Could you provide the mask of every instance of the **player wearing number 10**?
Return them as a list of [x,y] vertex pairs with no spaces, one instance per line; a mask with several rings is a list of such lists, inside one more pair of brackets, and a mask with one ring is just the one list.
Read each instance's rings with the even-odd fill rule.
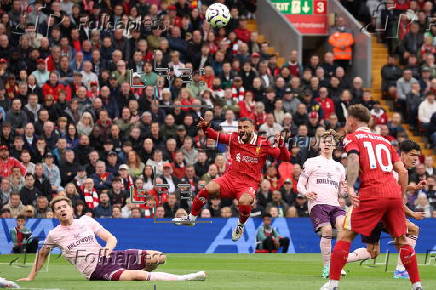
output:
[[[353,200],[353,209],[347,213],[343,231],[339,233],[338,240],[332,253],[330,264],[330,281],[323,285],[321,290],[338,289],[341,271],[346,262],[351,243],[357,234],[368,236],[378,223],[382,221],[388,231],[395,240],[402,261],[409,274],[413,289],[422,290],[417,264],[415,251],[407,242],[405,235],[406,229],[403,195],[408,183],[408,173],[392,145],[380,135],[372,133],[368,127],[370,116],[369,110],[364,105],[353,105],[348,108],[348,114],[346,128],[349,133],[344,140],[345,149],[348,153],[347,174],[348,193]],[[355,195],[353,186],[359,176],[360,182],[359,196]],[[399,175],[398,184],[393,174],[394,169]]]

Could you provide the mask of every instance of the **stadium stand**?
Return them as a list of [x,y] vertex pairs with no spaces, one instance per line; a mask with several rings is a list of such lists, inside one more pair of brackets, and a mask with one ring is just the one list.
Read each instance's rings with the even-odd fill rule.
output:
[[[291,164],[268,163],[251,216],[262,216],[266,211],[274,217],[302,217],[308,215],[306,198],[296,194],[296,184],[305,160],[316,155],[319,136],[327,129],[334,128],[343,136],[347,105],[361,103],[370,109],[373,116],[372,128],[396,144],[407,138],[417,141],[422,147],[422,162],[410,176],[412,183],[427,179],[427,185],[420,192],[409,192],[409,207],[426,209],[429,216],[435,216],[436,203],[434,150],[436,145],[436,66],[435,62],[436,26],[427,23],[436,10],[431,1],[394,1],[398,5],[392,10],[374,5],[373,1],[342,1],[357,19],[371,22],[371,15],[393,13],[396,17],[408,9],[414,10],[418,19],[398,32],[398,40],[379,41],[393,31],[379,32],[372,37],[372,87],[364,88],[358,75],[352,78],[333,60],[331,52],[315,53],[298,63],[295,51],[280,56],[268,42],[268,36],[258,34],[252,1],[221,1],[231,9],[232,19],[227,27],[214,30],[204,20],[204,9],[211,1],[92,1],[38,1],[2,0],[0,11],[0,177],[0,205],[2,218],[25,216],[46,218],[53,216],[42,196],[66,195],[72,199],[76,215],[151,218],[155,216],[173,218],[180,207],[189,212],[190,202],[184,192],[193,195],[210,180],[221,175],[229,165],[226,146],[209,139],[196,126],[200,117],[212,122],[214,129],[231,132],[237,119],[245,115],[254,119],[259,133],[269,136],[284,128],[291,132],[293,142],[288,142],[292,157]],[[237,208],[232,200],[213,200],[208,205],[211,217],[237,217]],[[335,159],[347,165],[340,147],[335,154]],[[409,72],[418,86],[417,91],[405,75]],[[193,69],[192,80],[185,74],[185,69]]]

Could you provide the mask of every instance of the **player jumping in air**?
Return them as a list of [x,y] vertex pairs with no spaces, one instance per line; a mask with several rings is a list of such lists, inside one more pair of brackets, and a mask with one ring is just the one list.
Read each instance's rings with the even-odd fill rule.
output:
[[[365,106],[358,104],[349,107],[346,128],[349,133],[343,142],[348,155],[347,166],[347,181],[348,193],[352,200],[354,206],[347,214],[344,225],[344,230],[340,232],[334,249],[331,256],[330,269],[330,281],[321,286],[321,290],[339,289],[338,285],[340,278],[341,270],[346,263],[351,243],[357,234],[369,236],[378,223],[382,221],[388,231],[394,239],[399,251],[401,259],[410,276],[413,290],[422,290],[415,251],[408,243],[406,236],[406,230],[403,195],[408,183],[408,173],[392,145],[380,135],[372,133],[368,127],[369,122],[371,117],[369,111]],[[354,186],[358,177],[360,181],[359,197],[354,193]],[[394,178],[393,169],[398,173],[398,181]]]
[[[127,281],[182,281],[205,280],[206,276],[204,271],[185,275],[177,275],[161,272],[151,272],[160,264],[164,263],[166,259],[165,255],[157,251],[141,250],[131,250],[117,251],[113,250],[117,244],[117,240],[110,232],[105,229],[94,219],[85,215],[78,219],[73,219],[73,209],[71,205],[71,201],[66,197],[60,196],[55,198],[51,201],[50,205],[55,215],[59,220],[61,224],[50,231],[44,243],[44,245],[38,253],[35,262],[29,275],[25,278],[20,279],[17,281],[30,281],[34,280],[38,272],[44,264],[50,252],[53,247],[58,247],[62,250],[62,255],[82,273],[88,280]],[[97,236],[106,242],[105,247],[101,247],[95,237]]]
[[[367,244],[367,248],[358,248],[348,255],[347,261],[348,263],[377,257],[380,252],[380,244],[379,244],[381,232],[386,230],[383,223],[379,223],[373,231],[372,231],[370,236],[362,236],[362,242]],[[412,140],[406,140],[401,143],[399,147],[400,151],[400,159],[408,170],[415,168],[417,162],[420,155],[420,146]],[[419,232],[419,227],[413,223],[406,219],[407,231],[406,239],[411,246],[415,248]],[[410,278],[399,256],[398,259],[396,269],[394,272],[394,278],[403,278],[408,279]],[[423,219],[425,214],[422,212],[414,212],[405,205],[405,214],[409,217],[414,218],[418,220]],[[419,190],[423,188],[425,184],[425,181],[421,181],[418,185],[408,185],[406,190]]]
[[238,131],[231,134],[221,134],[210,128],[210,124],[203,120],[199,121],[199,127],[204,130],[208,138],[218,140],[218,143],[227,144],[230,151],[232,162],[229,168],[223,176],[213,180],[207,184],[205,188],[198,193],[193,200],[191,212],[188,216],[174,219],[178,224],[187,225],[195,225],[195,222],[202,208],[208,200],[216,196],[223,198],[228,198],[237,199],[238,203],[239,217],[239,222],[232,234],[232,240],[237,241],[243,235],[245,222],[249,218],[251,211],[251,206],[255,198],[255,193],[261,179],[262,171],[268,156],[272,156],[276,159],[286,161],[290,161],[290,152],[285,148],[283,137],[276,135],[275,140],[279,147],[273,147],[266,138],[257,136],[255,132],[254,124],[252,120],[248,118],[241,118],[238,123]]
[[[338,231],[342,230],[343,223],[345,218],[345,212],[340,206],[338,200],[338,194],[346,194],[345,169],[342,164],[333,160],[332,156],[339,138],[334,130],[330,130],[321,135],[319,147],[321,151],[319,156],[310,158],[305,162],[303,171],[299,178],[297,188],[298,192],[306,196],[308,200],[308,206],[311,220],[313,224],[315,232],[320,232],[321,237],[320,242],[320,248],[324,264],[322,275],[323,278],[329,278],[331,247],[331,241],[333,237],[333,227]],[[344,270],[342,275],[346,274]]]

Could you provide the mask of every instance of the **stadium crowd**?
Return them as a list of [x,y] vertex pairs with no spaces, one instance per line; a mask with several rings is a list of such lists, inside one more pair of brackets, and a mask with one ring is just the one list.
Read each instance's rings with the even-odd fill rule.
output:
[[[305,159],[317,155],[319,136],[327,129],[333,128],[343,135],[348,105],[360,102],[369,108],[373,117],[372,128],[390,140],[396,146],[407,137],[402,126],[402,117],[408,116],[406,121],[418,130],[424,130],[430,140],[435,137],[435,119],[436,67],[434,63],[436,25],[427,32],[421,18],[410,27],[391,54],[399,56],[400,64],[391,56],[382,71],[383,89],[387,97],[394,96],[397,111],[390,120],[378,102],[371,100],[371,90],[364,88],[361,77],[350,78],[347,74],[349,59],[340,59],[334,49],[321,55],[312,55],[303,63],[298,62],[296,51],[290,52],[289,59],[281,68],[277,64],[277,56],[269,54],[269,43],[258,41],[258,34],[247,29],[248,18],[252,18],[255,8],[251,1],[221,1],[230,8],[232,19],[227,27],[213,30],[204,19],[205,8],[213,1],[148,1],[144,0],[104,1],[0,0],[0,177],[0,200],[1,218],[14,218],[23,213],[26,217],[47,218],[54,216],[47,205],[54,195],[65,195],[72,199],[76,217],[86,214],[96,217],[129,218],[172,218],[189,212],[190,200],[186,198],[223,173],[229,165],[226,146],[206,137],[196,125],[200,117],[212,123],[213,128],[228,133],[237,131],[237,118],[248,117],[254,120],[259,134],[269,137],[287,128],[292,136],[287,143],[292,154],[292,162],[279,164],[272,159],[267,165],[251,216],[260,216],[267,211],[273,217],[308,217],[307,200],[295,190]],[[428,184],[421,190],[409,193],[409,207],[426,211],[428,217],[436,217],[435,171],[432,156],[426,156],[410,175],[410,181],[416,183],[425,179]],[[232,200],[213,199],[200,215],[204,218],[237,216],[237,208]],[[435,11],[428,1],[397,1],[406,2],[427,16]],[[334,156],[346,166],[346,156],[339,147]],[[345,33],[346,27],[339,22],[335,29]],[[192,69],[192,82],[188,77],[183,69]],[[347,200],[340,198],[341,206],[348,207]]]

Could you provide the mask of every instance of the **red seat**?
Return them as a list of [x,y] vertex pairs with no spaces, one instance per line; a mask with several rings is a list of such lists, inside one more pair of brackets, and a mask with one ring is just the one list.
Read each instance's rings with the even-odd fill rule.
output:
[[[256,248],[255,253],[269,253],[269,251],[264,249],[257,249]],[[272,250],[272,253],[277,253],[277,250]]]

